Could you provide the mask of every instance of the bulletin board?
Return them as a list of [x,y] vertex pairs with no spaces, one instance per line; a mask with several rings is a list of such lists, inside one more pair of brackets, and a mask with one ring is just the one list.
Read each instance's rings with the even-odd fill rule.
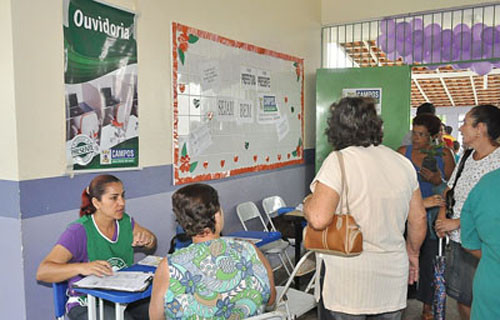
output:
[[244,173],[267,170],[303,163],[304,93],[304,72],[303,59],[224,37],[177,23],[172,23],[173,145],[173,156],[174,184],[179,184],[216,179],[220,179]]

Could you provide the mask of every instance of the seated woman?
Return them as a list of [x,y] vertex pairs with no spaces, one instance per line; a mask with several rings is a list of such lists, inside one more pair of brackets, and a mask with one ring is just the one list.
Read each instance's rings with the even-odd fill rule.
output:
[[[110,275],[115,271],[133,264],[133,247],[143,247],[148,250],[156,247],[156,238],[152,232],[142,227],[125,213],[125,204],[123,184],[117,177],[110,175],[99,175],[92,180],[90,184],[82,193],[82,203],[80,211],[81,218],[69,225],[49,254],[44,259],[37,270],[37,280],[52,283],[69,280],[69,297],[66,307],[68,317],[73,320],[78,319],[87,319],[86,296],[79,295],[72,290],[72,284],[87,275],[95,275],[99,276]],[[128,306],[125,312],[125,319],[147,319],[148,301],[139,301]],[[114,305],[110,303],[104,303],[105,318],[114,318]]]
[[192,238],[193,244],[185,248],[180,249],[162,260],[155,274],[149,311],[151,319],[225,319],[230,318],[241,319],[261,313],[266,304],[270,305],[274,303],[276,293],[272,271],[268,261],[260,251],[250,243],[219,237],[224,225],[223,211],[220,206],[217,191],[209,185],[201,184],[192,184],[177,190],[172,197],[172,205],[177,221]]

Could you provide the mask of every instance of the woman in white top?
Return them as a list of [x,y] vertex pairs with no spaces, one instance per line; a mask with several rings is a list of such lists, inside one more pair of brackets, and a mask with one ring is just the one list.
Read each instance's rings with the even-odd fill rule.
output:
[[[349,258],[330,255],[321,255],[325,268],[325,275],[322,287],[322,303],[319,309],[319,318],[324,319],[364,319],[368,316],[372,318],[401,319],[402,311],[406,306],[407,284],[417,280],[419,250],[426,234],[426,215],[417,180],[416,173],[410,161],[396,152],[382,145],[382,121],[376,112],[373,100],[365,98],[344,98],[332,105],[326,133],[335,150],[342,152],[345,160],[346,182],[349,186],[348,201],[351,213],[361,228],[363,235],[363,252],[358,256]],[[310,226],[319,230],[325,229],[332,222],[332,213],[341,211],[337,207],[341,191],[341,176],[336,152],[332,152],[323,163],[311,186],[312,196],[305,201],[305,215]],[[408,218],[408,237],[405,245],[404,230]]]
[[[451,239],[450,249],[447,253],[447,263],[445,275],[447,290],[447,294],[457,300],[457,307],[462,319],[469,319],[472,301],[472,283],[478,260],[462,248],[460,237],[460,219],[462,208],[471,190],[485,174],[500,168],[500,109],[491,105],[481,105],[473,108],[467,113],[463,124],[459,129],[463,136],[463,143],[474,151],[466,160],[461,174],[455,185],[454,194],[455,203],[453,207],[454,215],[448,219],[445,214],[445,209],[441,210],[436,221],[435,230],[441,238],[447,233]],[[455,181],[458,167],[457,165],[448,183],[450,189]]]

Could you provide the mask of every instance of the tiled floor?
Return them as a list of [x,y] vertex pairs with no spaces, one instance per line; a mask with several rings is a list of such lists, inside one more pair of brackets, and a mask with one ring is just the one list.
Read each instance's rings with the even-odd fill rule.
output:
[[[422,303],[414,299],[409,299],[403,318],[405,320],[420,320],[421,318],[422,307]],[[456,303],[452,298],[448,298],[447,302],[446,317],[447,320],[460,320],[456,307]],[[317,311],[314,309],[299,318],[299,320],[314,320],[318,319],[317,316]]]
[[[403,320],[420,320],[422,312],[422,303],[415,299],[409,299],[407,303],[407,307],[404,313]],[[456,301],[448,297],[446,304],[446,320],[458,320],[460,319],[458,314],[456,305]],[[299,318],[299,320],[313,320],[318,319],[317,315],[317,311],[318,310],[314,309]],[[276,283],[279,283],[286,279],[286,273],[282,270],[278,270],[275,274],[276,279]],[[305,287],[311,277],[305,276],[301,280],[301,287]]]

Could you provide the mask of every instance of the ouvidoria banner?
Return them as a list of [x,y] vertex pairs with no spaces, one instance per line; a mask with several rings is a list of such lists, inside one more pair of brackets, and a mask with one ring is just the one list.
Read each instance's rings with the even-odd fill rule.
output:
[[68,171],[109,169],[116,168],[137,167],[139,162],[137,78],[137,50],[135,36],[135,14],[91,0],[63,0],[63,14],[65,73],[66,143],[67,165]]

